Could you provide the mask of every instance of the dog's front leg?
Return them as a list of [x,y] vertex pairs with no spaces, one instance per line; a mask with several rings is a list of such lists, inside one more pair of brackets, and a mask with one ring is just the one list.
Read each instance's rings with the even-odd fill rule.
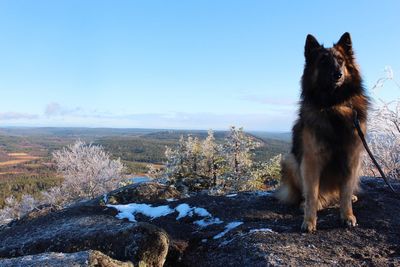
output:
[[358,181],[358,177],[360,166],[360,161],[357,155],[352,166],[356,166],[351,170],[351,173],[347,179],[345,179],[341,185],[340,192],[340,215],[342,221],[347,227],[356,226],[357,222],[356,223],[356,218],[353,213],[352,204],[354,197],[354,190],[357,186]]
[[348,181],[343,185],[342,186],[340,192],[340,213],[342,222],[347,226],[351,227],[352,226],[356,226],[356,218],[353,213],[352,204],[352,199],[353,195],[352,184],[351,186],[352,181]]
[[315,161],[309,157],[305,156],[303,159],[301,166],[301,171],[303,186],[303,195],[305,200],[304,207],[304,219],[301,228],[303,231],[312,232],[316,230],[317,216],[318,203],[319,187],[320,175],[319,168],[314,165]]

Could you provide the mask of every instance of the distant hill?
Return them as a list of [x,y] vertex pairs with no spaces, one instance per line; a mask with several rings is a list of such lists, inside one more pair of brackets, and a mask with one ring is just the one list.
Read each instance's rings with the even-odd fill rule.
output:
[[[180,130],[146,129],[92,128],[78,128],[68,127],[64,128],[52,127],[40,127],[36,128],[22,127],[10,127],[8,128],[0,128],[0,148],[10,152],[18,150],[23,152],[39,150],[47,150],[49,155],[53,151],[73,142],[79,139],[101,145],[115,157],[119,157],[125,161],[155,163],[161,163],[165,160],[164,156],[165,146],[172,146],[176,144],[181,136],[192,135],[201,139],[205,139],[207,135],[207,130]],[[256,132],[247,133],[258,139],[263,144],[255,152],[257,161],[265,161],[276,154],[285,153],[289,150],[290,133]],[[214,136],[219,143],[227,136],[228,131],[215,131]]]
[[[65,137],[80,136],[98,137],[101,136],[141,136],[146,138],[165,139],[174,139],[182,135],[186,135],[190,134],[204,139],[207,135],[208,130],[187,130],[165,129],[153,129],[131,128],[96,128],[74,127],[0,127],[0,135],[21,136],[35,136],[40,135]],[[275,132],[253,131],[249,131],[248,133],[260,138],[274,139],[286,141],[290,141],[291,136],[291,132]],[[215,131],[214,133],[217,138],[225,137],[228,131]]]
[[93,137],[100,136],[138,136],[156,132],[161,131],[158,129],[147,129],[125,128],[95,128],[73,127],[2,127],[0,130],[0,135],[27,136],[35,136],[39,135],[54,136],[65,137],[78,136],[82,137],[83,136]]
[[254,131],[249,132],[253,135],[263,139],[274,139],[289,142],[291,142],[291,138],[292,138],[291,132],[268,132]]

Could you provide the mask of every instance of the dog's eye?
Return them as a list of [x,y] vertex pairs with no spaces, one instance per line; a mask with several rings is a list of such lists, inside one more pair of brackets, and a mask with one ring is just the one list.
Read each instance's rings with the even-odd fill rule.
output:
[[342,58],[338,58],[337,61],[339,65],[343,65],[344,61]]

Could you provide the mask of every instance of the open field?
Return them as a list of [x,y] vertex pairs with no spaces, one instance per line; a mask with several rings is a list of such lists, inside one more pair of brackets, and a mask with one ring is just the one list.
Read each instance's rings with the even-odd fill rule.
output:
[[[6,166],[14,166],[20,164],[29,162],[40,158],[41,157],[33,156],[32,156],[26,153],[21,152],[19,153],[8,153],[7,155],[13,159],[9,160],[0,162],[0,168]],[[1,175],[1,171],[0,173]]]

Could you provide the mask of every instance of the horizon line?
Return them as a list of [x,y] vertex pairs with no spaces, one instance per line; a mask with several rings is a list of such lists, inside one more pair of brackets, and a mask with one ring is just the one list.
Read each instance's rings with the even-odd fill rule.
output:
[[[165,131],[206,131],[210,130],[222,132],[229,131],[229,128],[224,130],[220,129],[211,129],[213,128],[205,129],[182,128],[152,128],[130,127],[101,127],[93,126],[95,127],[87,126],[21,126],[9,125],[0,126],[0,129],[46,129],[44,128],[51,129],[96,129],[119,130],[142,130]],[[285,131],[261,130],[247,130],[243,127],[234,126],[237,128],[243,128],[245,132],[255,132],[278,133],[290,133],[290,130]]]

